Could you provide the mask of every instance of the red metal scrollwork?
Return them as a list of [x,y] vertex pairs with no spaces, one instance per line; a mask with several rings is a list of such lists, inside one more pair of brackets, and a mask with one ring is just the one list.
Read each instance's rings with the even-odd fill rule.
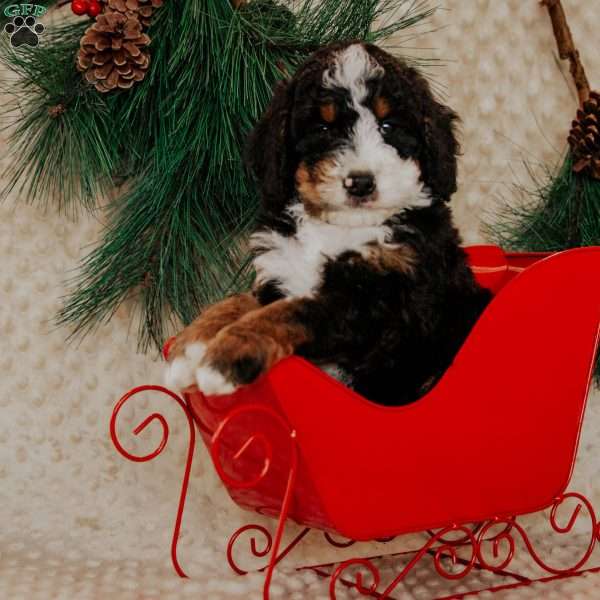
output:
[[[458,564],[457,547],[453,544],[444,543],[434,549],[434,566],[439,574],[448,579],[460,579],[466,576],[472,569],[477,558],[476,549],[477,542],[471,530],[464,526],[452,525],[435,534],[415,555],[399,574],[377,598],[384,599],[389,597],[393,591],[421,559],[439,542],[449,533],[458,531],[470,542],[471,550],[471,555],[469,559],[463,562],[463,567],[460,571],[454,572],[447,571],[442,562],[442,558],[449,558],[453,565]],[[355,566],[365,567],[374,580],[368,588],[364,587],[362,573],[357,572],[355,576],[355,587],[362,595],[376,595],[380,580],[380,574],[378,568],[368,559],[351,559],[340,564],[332,575],[330,583],[330,596],[332,600],[336,600],[336,585],[347,570]]]
[[[352,546],[356,544],[356,540],[348,539],[344,541],[339,541],[334,538],[331,534],[327,532],[323,532],[324,537],[329,544],[337,548],[347,548]],[[378,538],[374,541],[381,543],[388,543],[394,540],[396,536],[389,536],[391,537]]]
[[329,544],[337,548],[346,548],[352,546],[357,542],[355,540],[349,539],[345,541],[337,541],[329,532],[323,532],[324,537]]
[[162,432],[162,438],[156,449],[149,453],[140,455],[131,453],[124,448],[118,437],[116,424],[119,413],[127,401],[137,394],[148,391],[154,391],[165,394],[179,405],[187,418],[189,429],[189,440],[186,464],[182,484],[171,545],[171,558],[175,570],[180,577],[187,577],[180,565],[177,554],[177,549],[189,483],[195,445],[195,431],[193,418],[184,401],[176,394],[164,387],[153,385],[147,385],[134,388],[122,397],[114,408],[110,421],[110,434],[112,441],[119,453],[129,460],[136,462],[146,462],[152,460],[162,453],[167,444],[169,437],[169,427],[165,418],[159,413],[153,413],[145,419],[133,430],[134,435],[138,435],[155,420],[161,424]]
[[263,467],[258,475],[248,480],[235,479],[226,472],[222,464],[221,445],[227,429],[235,420],[250,414],[261,413],[261,417],[271,418],[288,437],[290,450],[290,467],[274,541],[268,531],[262,526],[250,525],[237,531],[230,540],[227,553],[229,564],[237,574],[247,573],[238,567],[233,558],[233,546],[242,533],[249,530],[257,531],[263,535],[266,541],[264,550],[258,550],[255,537],[251,538],[251,551],[255,556],[263,557],[270,553],[270,559],[267,566],[263,594],[264,600],[269,600],[269,591],[274,569],[277,563],[283,559],[308,532],[308,528],[301,532],[280,555],[279,551],[286,521],[289,513],[298,467],[298,452],[295,431],[291,430],[282,416],[269,407],[258,404],[250,404],[236,407],[221,421],[212,438],[210,451],[216,470],[223,481],[231,487],[245,489],[256,487],[267,475],[273,463],[273,447],[271,442],[263,432],[251,432],[233,455],[233,462],[238,461],[251,445],[258,444],[264,453]]
[[[540,558],[523,527],[514,520],[491,520],[483,526],[478,536],[477,548],[479,562],[486,568],[493,570],[503,570],[513,561],[516,541],[512,531],[518,532],[530,555],[537,565],[547,572],[556,575],[567,575],[576,572],[588,561],[594,549],[598,536],[598,525],[594,509],[591,504],[583,495],[571,492],[563,494],[556,498],[550,513],[550,524],[553,530],[561,535],[571,532],[583,508],[585,507],[591,526],[589,543],[583,555],[574,565],[561,568],[553,567]],[[571,513],[566,525],[562,526],[558,524],[557,513],[561,506],[570,499],[576,499],[578,503]],[[486,544],[492,543],[492,556],[497,559],[500,554],[500,542],[505,542],[508,552],[500,564],[492,565],[484,554],[484,548]],[[486,540],[492,528],[501,525],[510,526],[499,533]]]
[[[270,533],[265,527],[255,524],[249,524],[237,530],[232,536],[229,541],[227,549],[227,558],[231,569],[239,575],[245,575],[249,572],[241,568],[237,563],[233,555],[236,542],[246,532],[260,533],[264,539],[265,545],[263,550],[258,550],[257,541],[254,536],[250,537],[250,547],[252,555],[259,558],[267,556],[271,550],[273,543],[272,537]],[[275,566],[291,552],[310,531],[310,528],[305,528],[275,557]],[[267,565],[257,570],[263,571],[269,567]]]
[[[550,512],[550,524],[555,533],[564,534],[571,533],[584,508],[590,522],[590,538],[587,548],[574,564],[564,567],[551,566],[540,557],[523,527],[512,517],[502,519],[498,518],[482,523],[476,524],[472,530],[465,526],[453,525],[436,533],[430,532],[431,538],[416,554],[381,594],[377,592],[381,575],[377,568],[371,561],[364,559],[353,559],[340,564],[331,577],[330,588],[330,598],[336,600],[336,583],[341,581],[347,584],[347,578],[343,579],[344,572],[356,566],[367,568],[374,582],[368,587],[364,587],[363,574],[356,572],[353,586],[363,595],[375,595],[382,600],[389,598],[392,592],[422,558],[426,554],[433,554],[435,568],[439,575],[448,579],[461,579],[467,576],[476,564],[493,572],[501,572],[509,566],[515,557],[516,547],[515,532],[519,534],[528,552],[536,564],[545,571],[553,575],[567,576],[577,573],[588,561],[600,536],[600,530],[593,507],[585,497],[576,493],[566,493],[556,498]],[[570,499],[577,500],[577,504],[564,525],[558,523],[558,510]],[[449,558],[453,564],[461,563],[465,567],[455,572],[447,571],[442,562],[442,558]],[[471,549],[470,559],[458,559],[458,546]],[[446,535],[459,531],[462,537],[450,541]],[[486,547],[491,547],[491,559],[486,556]],[[493,532],[498,527],[502,527],[501,531]],[[435,546],[438,542],[443,545]]]

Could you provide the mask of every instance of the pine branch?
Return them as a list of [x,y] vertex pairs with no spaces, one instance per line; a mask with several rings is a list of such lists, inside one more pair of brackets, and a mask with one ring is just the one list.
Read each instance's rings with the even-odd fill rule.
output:
[[[600,245],[600,186],[589,178],[580,176],[573,172],[572,156],[569,152],[562,163],[552,168],[545,168],[540,176],[526,165],[532,184],[527,187],[521,184],[515,184],[512,188],[514,199],[510,200],[505,199],[498,215],[484,225],[484,231],[489,239],[505,248],[520,251],[558,251],[577,246]],[[572,231],[576,220],[576,234]]]
[[[108,224],[101,243],[83,262],[83,276],[76,279],[74,292],[57,319],[59,324],[75,324],[72,337],[92,331],[110,319],[116,307],[126,300],[135,300],[138,307],[140,348],[145,349],[149,346],[160,347],[178,322],[189,322],[196,317],[202,306],[215,301],[225,294],[249,286],[249,273],[243,257],[247,224],[242,222],[233,230],[214,216],[199,214],[200,196],[187,188],[171,199],[177,208],[160,203],[145,208],[142,201],[160,185],[156,180],[146,179],[110,208]],[[173,182],[166,182],[165,187],[173,189]]]
[[8,101],[1,109],[3,128],[9,131],[8,141],[12,157],[4,174],[6,182],[0,193],[0,201],[14,191],[27,202],[41,201],[44,206],[54,204],[59,211],[75,217],[81,208],[94,209],[99,198],[110,193],[113,187],[112,178],[118,171],[121,161],[118,141],[113,136],[114,127],[110,123],[111,115],[107,102],[82,82],[72,57],[85,27],[84,23],[69,23],[48,28],[44,35],[44,45],[38,48],[22,47],[17,51],[11,49],[7,38],[0,39],[0,61],[5,69],[5,75],[0,82],[0,90]]

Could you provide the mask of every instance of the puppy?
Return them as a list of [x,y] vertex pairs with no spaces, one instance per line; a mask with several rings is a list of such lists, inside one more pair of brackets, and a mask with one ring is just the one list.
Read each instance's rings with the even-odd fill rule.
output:
[[252,293],[233,296],[209,308],[177,337],[171,349],[167,384],[180,390],[194,385],[207,394],[227,394],[256,380],[278,361],[293,354],[335,368],[348,385],[374,402],[389,405],[412,403],[442,376],[490,298],[489,293],[476,285],[446,204],[456,190],[457,144],[454,129],[457,114],[435,100],[426,80],[414,69],[373,45],[348,41],[318,50],[297,72],[292,79],[277,85],[271,104],[249,139],[248,162],[261,191],[263,209],[260,229],[252,236],[256,282]]

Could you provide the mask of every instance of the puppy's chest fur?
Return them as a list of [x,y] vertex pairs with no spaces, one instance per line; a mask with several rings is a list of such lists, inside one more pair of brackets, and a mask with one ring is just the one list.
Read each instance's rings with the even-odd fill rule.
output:
[[391,229],[386,225],[347,227],[334,225],[301,215],[296,217],[296,231],[294,235],[286,236],[272,230],[265,231],[255,234],[252,238],[252,245],[257,253],[254,263],[257,274],[257,286],[273,282],[285,297],[312,297],[316,295],[322,282],[323,269],[326,262],[334,260],[342,254],[351,251],[364,255],[375,245],[393,248],[388,242],[392,234]]

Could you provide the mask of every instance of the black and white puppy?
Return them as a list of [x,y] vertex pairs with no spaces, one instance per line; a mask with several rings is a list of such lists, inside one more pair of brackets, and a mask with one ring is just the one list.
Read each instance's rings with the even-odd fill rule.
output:
[[446,203],[456,190],[456,156],[459,148],[454,134],[455,113],[434,99],[427,82],[417,71],[373,45],[351,42],[332,45],[315,53],[290,80],[279,84],[264,116],[249,138],[248,163],[258,182],[263,202],[262,226],[252,239],[257,277],[253,293],[234,296],[204,311],[199,318],[179,335],[171,349],[167,384],[180,389],[195,385],[206,394],[232,393],[237,387],[254,381],[277,361],[295,353],[323,365],[334,365],[353,389],[373,401],[390,405],[412,402],[428,390],[447,368],[490,298],[489,293],[478,286],[468,265]]

